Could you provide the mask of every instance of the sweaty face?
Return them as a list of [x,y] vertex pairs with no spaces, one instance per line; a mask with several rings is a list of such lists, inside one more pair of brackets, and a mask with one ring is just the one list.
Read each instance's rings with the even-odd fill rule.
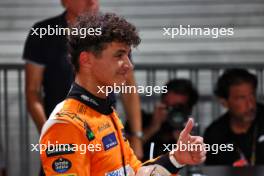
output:
[[115,82],[117,86],[123,84],[121,83],[125,83],[128,76],[128,74],[130,74],[133,67],[128,56],[130,52],[130,47],[125,44],[116,42],[112,42],[112,43],[107,44],[106,48],[101,52],[101,54],[94,58],[92,62],[91,74],[97,83],[102,86],[113,86]]
[[97,0],[64,0],[63,3],[68,12],[69,12],[75,15],[76,16],[80,15],[81,13],[88,12],[98,12],[99,10],[99,1]]
[[234,118],[236,118],[244,122],[249,122],[253,120],[254,120],[256,111],[256,98],[255,91],[251,84],[247,83],[242,83],[242,84],[231,86],[229,90],[229,96],[226,102],[227,103],[227,107]]

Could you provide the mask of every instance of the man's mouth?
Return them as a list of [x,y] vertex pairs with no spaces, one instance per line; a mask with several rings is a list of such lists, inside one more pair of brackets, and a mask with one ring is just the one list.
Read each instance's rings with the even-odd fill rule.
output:
[[256,113],[254,112],[249,112],[245,114],[245,118],[246,116],[248,120],[249,119],[253,120],[255,117]]
[[124,70],[120,71],[117,73],[123,76],[126,76],[128,73],[128,71]]

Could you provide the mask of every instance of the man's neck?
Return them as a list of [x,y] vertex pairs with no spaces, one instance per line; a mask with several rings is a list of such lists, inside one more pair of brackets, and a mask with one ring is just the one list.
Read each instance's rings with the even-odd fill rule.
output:
[[94,82],[94,81],[87,79],[81,79],[80,77],[76,76],[75,81],[76,83],[82,87],[95,96],[103,99],[106,99],[107,97],[105,93],[99,91],[100,89],[98,87],[100,84]]
[[247,132],[251,126],[252,122],[253,121],[246,122],[235,118],[231,118],[230,121],[230,126],[232,131],[236,134],[240,134],[247,133]]

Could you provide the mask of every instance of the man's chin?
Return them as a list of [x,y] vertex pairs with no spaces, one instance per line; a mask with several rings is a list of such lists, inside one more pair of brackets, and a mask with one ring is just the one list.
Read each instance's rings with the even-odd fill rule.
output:
[[124,86],[126,83],[126,79],[118,79],[120,80],[116,80],[113,85],[118,86]]

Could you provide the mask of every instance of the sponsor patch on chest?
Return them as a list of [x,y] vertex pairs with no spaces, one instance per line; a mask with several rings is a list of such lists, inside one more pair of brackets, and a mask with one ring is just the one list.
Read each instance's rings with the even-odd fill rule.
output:
[[104,150],[106,151],[118,145],[118,143],[114,132],[110,134],[107,134],[109,135],[103,137],[102,140],[104,146]]

